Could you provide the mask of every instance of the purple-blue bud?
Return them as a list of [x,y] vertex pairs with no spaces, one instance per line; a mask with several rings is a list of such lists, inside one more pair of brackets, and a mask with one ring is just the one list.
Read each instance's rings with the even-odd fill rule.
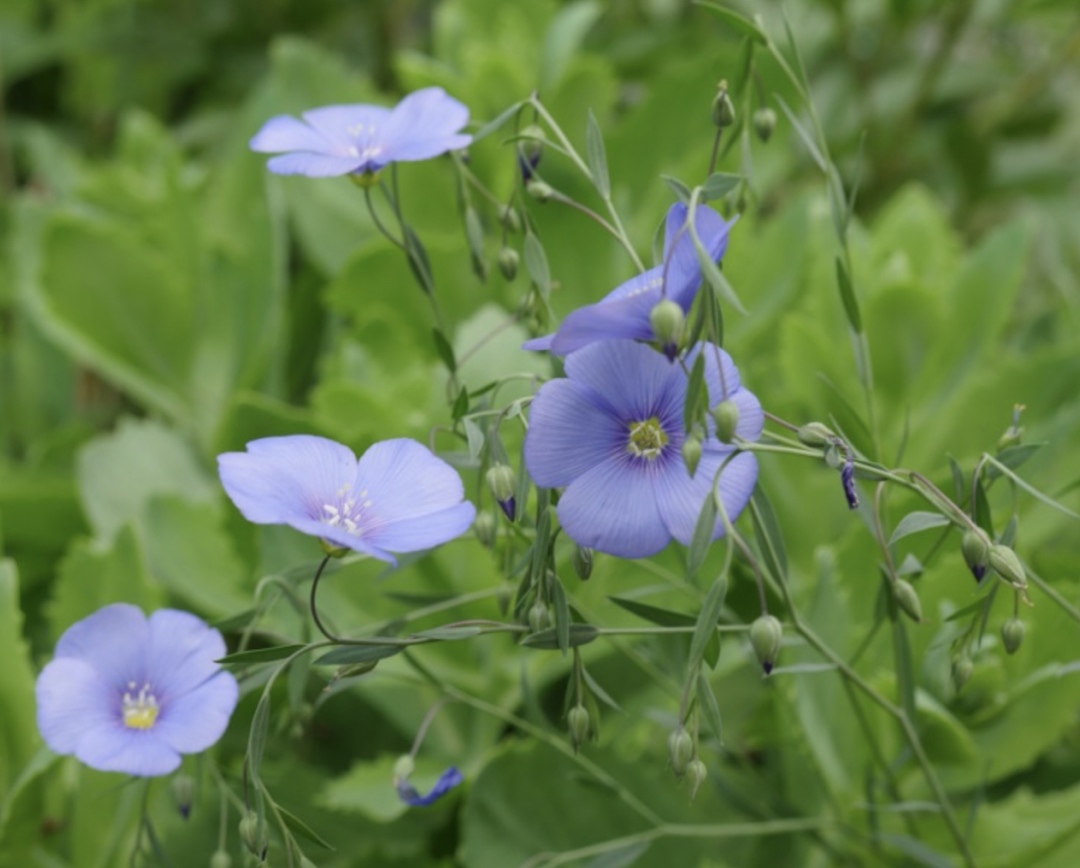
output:
[[859,505],[859,499],[855,484],[855,472],[854,463],[849,454],[846,460],[841,471],[841,477],[843,489],[850,509],[856,509]]

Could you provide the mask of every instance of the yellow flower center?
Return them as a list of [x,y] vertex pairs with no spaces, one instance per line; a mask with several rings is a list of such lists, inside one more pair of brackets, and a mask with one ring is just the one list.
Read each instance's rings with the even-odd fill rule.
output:
[[658,418],[654,416],[642,421],[631,423],[629,427],[630,434],[626,449],[636,457],[643,457],[650,460],[654,460],[658,457],[669,440]]
[[128,687],[122,698],[124,723],[128,728],[143,730],[152,728],[159,714],[160,708],[149,684],[145,684],[136,692],[137,682],[129,682]]

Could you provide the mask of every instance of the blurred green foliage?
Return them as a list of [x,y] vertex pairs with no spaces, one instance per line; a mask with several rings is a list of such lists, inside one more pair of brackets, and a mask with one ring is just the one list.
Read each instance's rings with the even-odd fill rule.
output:
[[[640,251],[647,251],[672,194],[660,176],[702,178],[713,142],[708,109],[721,76],[738,88],[740,116],[768,103],[781,117],[771,141],[728,150],[720,168],[749,176],[724,270],[749,313],[725,312],[726,345],[767,410],[797,422],[835,419],[861,449],[872,450],[835,275],[836,242],[823,178],[774,97],[799,108],[791,86],[762,49],[746,80],[746,35],[728,18],[678,0],[369,2],[210,0],[7,0],[0,9],[0,553],[0,865],[109,866],[126,862],[139,826],[139,789],[47,754],[35,731],[32,680],[64,628],[110,601],[181,606],[223,622],[310,576],[319,552],[291,530],[247,526],[217,488],[213,456],[259,436],[312,431],[361,449],[386,436],[418,437],[452,421],[426,306],[399,254],[377,235],[356,188],[346,182],[271,177],[245,142],[268,116],[334,102],[391,101],[400,93],[437,83],[468,104],[478,126],[536,89],[583,153],[588,110],[604,130],[614,198]],[[575,865],[955,865],[954,845],[899,732],[802,642],[788,639],[781,672],[765,682],[737,633],[709,676],[723,717],[723,740],[706,738],[709,776],[693,804],[664,766],[689,648],[689,636],[604,638],[581,649],[589,672],[622,710],[602,706],[599,743],[568,759],[562,705],[570,666],[560,653],[513,648],[504,636],[421,647],[413,653],[436,677],[488,707],[456,701],[439,712],[422,750],[418,786],[455,762],[469,779],[462,793],[423,811],[402,810],[390,774],[437,696],[396,656],[365,677],[333,686],[304,667],[277,688],[263,777],[273,795],[337,849],[308,855],[323,866],[515,866],[536,855],[627,839]],[[1034,487],[1080,510],[1080,173],[1080,27],[1072,1],[801,0],[786,5],[832,153],[847,187],[858,191],[849,245],[874,370],[882,460],[918,469],[952,495],[951,458],[968,474],[1024,404],[1025,442],[1047,442],[1021,470]],[[793,592],[808,622],[880,692],[900,702],[902,658],[910,669],[918,734],[963,820],[979,866],[1073,866],[1080,860],[1080,535],[1071,519],[1001,481],[988,494],[998,533],[1014,519],[1017,550],[1062,600],[1033,589],[1024,646],[1005,656],[995,632],[1013,610],[1004,592],[994,602],[970,683],[959,695],[949,679],[950,647],[961,628],[947,617],[979,597],[952,535],[938,547],[936,530],[904,538],[894,556],[915,555],[924,623],[889,622],[869,514],[847,512],[835,472],[767,455],[761,477],[783,531]],[[518,351],[527,331],[513,320],[525,282],[473,276],[452,165],[443,160],[401,167],[401,202],[428,250],[459,358],[499,328],[459,373],[471,392],[504,373],[548,374],[549,364]],[[505,567],[469,538],[387,575],[370,562],[347,565],[329,579],[324,604],[340,624],[422,628],[439,624],[423,607],[470,593],[469,617],[497,617]],[[587,584],[570,578],[572,606],[585,621],[628,629],[647,623],[609,600],[615,595],[695,618],[704,592],[683,580],[683,553],[673,549],[647,563],[598,558]],[[558,314],[594,300],[633,272],[624,252],[576,210],[528,205],[551,266]],[[203,762],[190,761],[201,783],[192,820],[180,820],[165,785],[150,791],[161,843],[173,866],[204,865],[217,845],[220,793]],[[800,832],[646,839],[626,793],[669,824],[805,823]],[[515,190],[517,166],[505,129],[472,147],[469,168],[504,200]],[[216,756],[236,792],[255,696],[247,696]],[[283,601],[266,614],[267,641],[306,640],[307,618]],[[752,576],[741,569],[720,622],[746,623],[758,614]],[[578,201],[595,202],[587,182],[549,153],[544,178]],[[495,210],[479,198],[489,267],[502,244]],[[473,499],[485,499],[459,443],[440,433],[439,448],[460,450]],[[920,504],[897,494],[885,509],[891,526]],[[784,33],[773,6],[761,11],[768,33]],[[240,859],[231,805],[228,848]],[[505,438],[516,466],[521,438]],[[573,548],[559,544],[567,578]]]

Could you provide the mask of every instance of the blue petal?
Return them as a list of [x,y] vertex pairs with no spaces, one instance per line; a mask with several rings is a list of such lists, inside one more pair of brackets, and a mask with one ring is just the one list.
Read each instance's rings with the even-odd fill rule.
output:
[[81,740],[74,754],[82,762],[91,767],[103,771],[120,772],[137,776],[158,776],[168,774],[176,770],[181,762],[181,755],[159,738],[152,729],[142,730],[126,728],[119,723],[112,729],[98,728],[88,731]]
[[347,156],[351,147],[360,151],[379,143],[383,138],[392,111],[384,107],[360,104],[332,105],[309,110],[303,113],[304,120],[336,147],[326,152],[338,156]]
[[[399,521],[426,516],[460,504],[464,495],[464,486],[457,471],[417,441],[405,438],[399,438],[379,442],[370,447],[360,459],[354,483],[354,491],[368,491],[366,498],[372,502],[371,510],[374,527],[381,527]],[[361,520],[361,527],[367,529],[366,518]]]
[[128,604],[118,603],[103,607],[96,612],[70,626],[60,638],[55,653],[56,659],[67,658],[82,660],[93,668],[109,684],[122,687],[132,680],[143,681],[145,674],[145,657],[149,642],[149,628],[145,614],[138,607]]
[[45,666],[36,683],[37,722],[39,731],[48,746],[58,754],[73,754],[81,739],[90,731],[101,729],[114,730],[118,725],[116,699],[117,695],[116,686],[85,661],[73,658],[57,658]]
[[618,419],[627,423],[647,419],[655,415],[663,417],[675,409],[680,419],[686,388],[686,376],[678,365],[671,365],[665,357],[645,344],[627,340],[594,343],[572,354],[566,359],[565,370],[571,380],[588,385],[600,398]]
[[450,508],[412,518],[401,519],[367,535],[367,540],[376,548],[390,552],[403,553],[427,550],[443,544],[464,534],[471,528],[476,516],[476,509],[471,502],[462,502]]
[[382,132],[381,141],[387,161],[407,161],[428,159],[446,152],[466,147],[471,143],[472,137],[458,132],[468,123],[469,111],[466,106],[448,95],[440,87],[429,87],[409,95],[394,108]]
[[398,782],[397,787],[399,798],[408,805],[414,807],[420,807],[429,806],[460,784],[465,780],[458,768],[452,766],[445,771],[428,794],[422,795],[405,779]]
[[548,335],[528,340],[523,344],[522,348],[528,351],[551,351],[553,340],[555,336],[553,333]]
[[273,173],[283,175],[303,175],[309,177],[334,177],[365,170],[369,161],[362,160],[356,157],[343,157],[307,152],[293,152],[273,157],[267,163],[267,168]]
[[[693,479],[689,475],[682,460],[669,462],[664,473],[655,476],[655,495],[665,528],[682,544],[690,545],[697,522],[706,499],[710,494],[717,472],[721,472],[720,481],[721,498],[729,520],[733,523],[746,506],[756,484],[758,473],[757,457],[750,453],[739,453],[725,465],[724,463],[733,452],[729,449],[710,448],[707,444]],[[717,539],[725,534],[723,518],[718,515],[712,538]]]
[[[684,229],[689,211],[685,204],[677,203],[668,212],[666,226],[665,249],[665,260],[668,264],[666,296],[679,304],[688,311],[701,284],[702,276],[700,261],[688,226]],[[721,260],[726,250],[730,228],[734,221],[729,224],[714,210],[707,206],[698,206],[695,212],[695,227],[704,248],[715,263]]]
[[181,753],[198,753],[217,743],[224,733],[238,701],[239,691],[237,680],[231,673],[221,671],[181,697],[167,699],[152,730],[155,736],[174,750]]
[[264,153],[279,153],[291,151],[301,151],[334,154],[334,144],[311,126],[289,115],[281,115],[269,119],[248,143],[251,150]]
[[153,613],[149,620],[150,639],[146,652],[146,679],[152,686],[159,703],[165,703],[188,693],[222,671],[215,661],[226,655],[226,645],[220,633],[192,614],[174,609],[162,609]]

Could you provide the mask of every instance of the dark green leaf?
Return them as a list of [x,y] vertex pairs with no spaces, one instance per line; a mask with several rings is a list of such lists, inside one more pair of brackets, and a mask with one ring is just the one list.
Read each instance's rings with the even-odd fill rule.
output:
[[581,673],[591,692],[612,709],[621,713],[624,711],[590,674],[582,665]]
[[699,665],[705,653],[706,647],[710,640],[716,637],[716,628],[726,595],[728,586],[728,580],[726,574],[721,574],[713,583],[707,593],[697,620],[691,642],[689,657],[689,664],[691,673]]
[[300,644],[292,644],[245,651],[228,655],[214,662],[223,665],[234,665],[239,666],[257,663],[265,663],[286,658],[307,646]]
[[737,32],[761,44],[765,44],[767,40],[765,34],[753,21],[734,11],[717,3],[695,0],[696,5],[702,6],[720,17]]
[[699,705],[706,721],[715,734],[716,738],[722,742],[723,737],[721,716],[719,706],[711,685],[704,672],[699,672],[697,682],[697,696]]
[[686,399],[684,405],[684,430],[688,432],[693,430],[705,410],[705,404],[708,399],[704,376],[705,370],[705,353],[700,352],[695,360],[687,384]]
[[743,179],[741,175],[729,173],[717,172],[707,178],[702,187],[703,199],[708,200],[720,199],[739,185]]
[[565,654],[569,647],[569,639],[571,623],[571,617],[568,600],[562,584],[557,576],[551,575],[549,579],[549,588],[554,610],[556,634],[560,650]]
[[687,577],[693,580],[704,561],[712,542],[717,516],[717,508],[714,490],[710,490],[710,494],[706,498],[696,524],[687,558]]
[[460,626],[453,626],[433,628],[415,633],[412,638],[421,638],[436,641],[455,641],[473,637],[482,633],[482,629],[478,626],[464,625]]
[[452,415],[455,421],[459,420],[469,412],[469,397],[468,390],[462,386],[459,390],[452,409]]
[[248,768],[253,777],[258,779],[261,762],[264,754],[268,731],[271,702],[269,689],[265,689],[262,695],[254,713],[249,733],[248,750]]
[[862,329],[861,315],[858,304],[850,278],[841,258],[837,256],[836,261],[836,269],[837,281],[844,308],[851,328],[857,333],[861,333]]
[[277,809],[284,821],[286,826],[293,832],[311,842],[328,850],[336,849],[322,838],[304,822],[296,816],[280,805],[277,805]]
[[788,568],[785,545],[778,520],[770,502],[762,487],[758,484],[755,488],[751,497],[751,514],[757,542],[767,566],[776,579],[786,581]]
[[400,645],[376,645],[343,646],[333,650],[314,661],[315,665],[342,665],[375,661],[397,655],[403,651],[408,646]]
[[[552,627],[538,632],[527,635],[520,643],[525,646],[545,650],[562,650],[556,630]],[[577,623],[569,624],[567,647],[575,647],[593,642],[600,634],[599,630],[593,625]]]
[[457,365],[453,349],[451,345],[447,339],[439,329],[436,328],[432,330],[433,339],[436,350],[449,372],[455,373]]
[[630,599],[611,596],[607,599],[624,609],[644,619],[661,626],[670,627],[682,627],[695,625],[696,620],[693,616],[649,605]]
[[799,137],[803,142],[817,166],[824,172],[828,173],[828,165],[826,161],[812,137],[802,126],[791,109],[783,99],[784,98],[778,96],[777,99]]
[[[995,456],[997,461],[1009,468],[1014,470],[1024,463],[1047,443],[1032,443],[1007,447]],[[1003,472],[997,467],[989,463],[986,470],[986,479],[992,480],[1002,476]]]

